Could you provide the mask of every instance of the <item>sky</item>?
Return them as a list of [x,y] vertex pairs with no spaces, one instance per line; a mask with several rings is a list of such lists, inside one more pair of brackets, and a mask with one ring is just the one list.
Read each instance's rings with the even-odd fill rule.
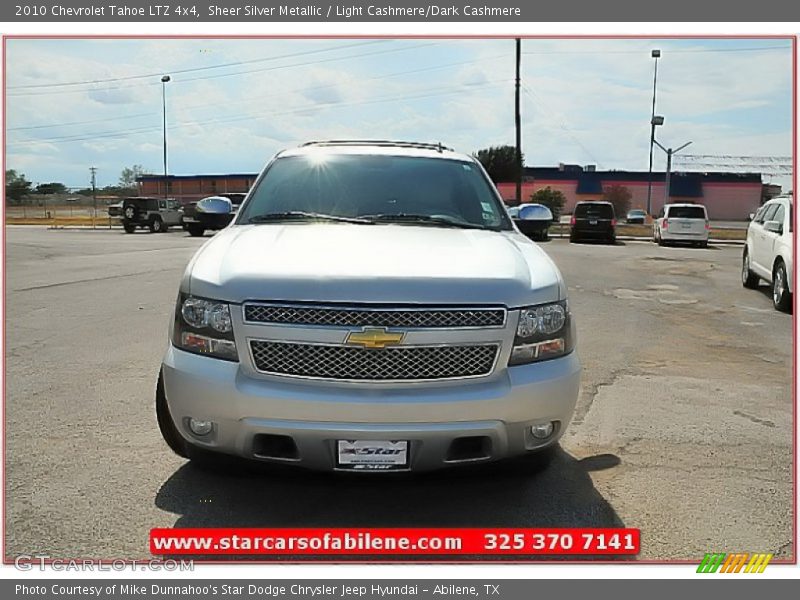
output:
[[[441,142],[467,154],[492,145],[514,144],[514,40],[448,40],[432,39],[98,39],[8,39],[6,55],[6,168],[16,169],[35,183],[58,181],[75,188],[89,185],[89,167],[96,166],[98,187],[117,183],[122,169],[139,163],[153,173],[163,173],[162,74],[171,75],[166,87],[169,174],[257,173],[276,151],[313,139],[393,139]],[[650,49],[659,48],[656,114],[666,117],[656,136],[667,148],[693,142],[684,154],[789,157],[792,151],[792,59],[790,39],[762,39],[527,39],[522,41],[522,142],[526,165],[593,164],[599,169],[647,170],[654,62]],[[655,150],[654,170],[665,169],[665,153]],[[790,189],[790,176],[764,177]]]

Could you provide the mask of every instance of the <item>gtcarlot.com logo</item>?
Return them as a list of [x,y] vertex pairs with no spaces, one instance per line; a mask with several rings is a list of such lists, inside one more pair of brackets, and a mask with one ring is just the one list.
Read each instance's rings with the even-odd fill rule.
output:
[[697,573],[763,573],[769,563],[773,557],[773,554],[759,553],[707,553],[697,568]]

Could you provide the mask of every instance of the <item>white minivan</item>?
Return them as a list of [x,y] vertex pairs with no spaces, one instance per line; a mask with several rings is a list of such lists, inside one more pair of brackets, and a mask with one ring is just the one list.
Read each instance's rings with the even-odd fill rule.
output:
[[662,246],[669,243],[682,242],[705,247],[708,243],[710,224],[705,206],[697,204],[683,203],[665,204],[653,224],[653,241]]

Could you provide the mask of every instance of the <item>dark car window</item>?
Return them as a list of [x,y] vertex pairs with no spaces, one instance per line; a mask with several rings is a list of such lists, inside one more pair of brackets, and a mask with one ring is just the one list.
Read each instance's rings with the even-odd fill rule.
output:
[[668,208],[668,218],[699,219],[705,220],[706,216],[706,213],[703,207],[699,206],[673,206]]
[[245,223],[254,216],[295,211],[299,211],[344,217],[358,217],[368,215],[420,215],[445,219],[458,223],[492,228],[511,229],[511,225],[492,185],[477,165],[464,161],[401,156],[334,154],[320,153],[276,159],[258,183],[240,215],[238,222]]
[[759,223],[763,223],[767,221],[773,220],[773,216],[776,214],[777,210],[780,205],[779,203],[773,203],[773,204],[765,206],[764,210],[761,214],[760,218],[755,222]]
[[575,206],[574,216],[577,218],[590,218],[613,219],[614,215],[613,206],[609,204],[595,203],[580,203]]
[[785,214],[785,210],[783,205],[779,204],[777,209],[771,220],[779,222],[782,226],[784,224]]

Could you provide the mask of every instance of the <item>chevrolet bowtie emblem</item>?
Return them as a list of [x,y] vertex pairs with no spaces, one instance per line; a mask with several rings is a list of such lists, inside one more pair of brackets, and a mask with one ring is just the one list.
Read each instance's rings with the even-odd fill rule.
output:
[[395,332],[389,332],[384,328],[366,328],[361,331],[353,332],[349,333],[346,340],[347,344],[355,344],[360,345],[366,348],[378,349],[383,348],[388,345],[399,344],[403,339],[405,333]]

